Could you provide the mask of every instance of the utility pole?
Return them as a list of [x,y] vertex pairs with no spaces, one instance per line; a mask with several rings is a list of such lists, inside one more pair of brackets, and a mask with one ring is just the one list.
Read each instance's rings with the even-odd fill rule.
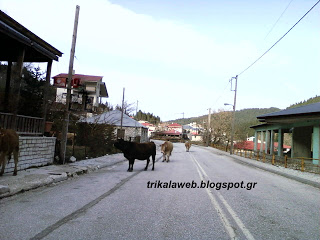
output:
[[125,88],[123,88],[123,95],[122,104],[121,119],[121,124],[120,128],[122,131],[123,123],[123,118],[124,106],[124,102]]
[[69,121],[70,111],[71,90],[71,83],[73,70],[73,66],[75,51],[76,42],[79,13],[80,7],[78,4],[76,7],[76,9],[73,34],[71,50],[69,65],[69,69],[67,83],[67,89],[66,106],[64,114],[64,119],[62,129],[62,135],[60,149],[60,160],[62,160],[62,163],[65,164],[66,147],[67,141],[67,137]]
[[211,108],[209,108],[208,120],[207,133],[207,148],[209,145],[209,140],[211,136],[210,131],[211,117]]
[[182,131],[181,136],[181,142],[183,142],[184,136],[183,131],[184,117],[184,113],[185,112],[181,113],[183,116],[182,123],[181,128],[182,126],[181,131]]
[[[233,149],[234,145],[233,142],[234,138],[235,124],[235,115],[236,103],[237,87],[237,83],[238,75],[236,75],[236,77],[232,77],[230,81],[231,81],[231,91],[233,91],[235,92],[234,96],[233,113],[232,119],[231,134],[231,140],[230,151],[230,155],[234,154],[233,153]],[[235,86],[234,90],[232,90],[232,79],[234,78],[235,80]]]
[[[135,139],[137,137],[137,121],[139,121],[136,119],[136,121],[135,121]],[[137,100],[137,105],[136,105],[136,118],[137,118],[137,110],[138,110],[138,100]],[[136,139],[135,140],[136,140]]]

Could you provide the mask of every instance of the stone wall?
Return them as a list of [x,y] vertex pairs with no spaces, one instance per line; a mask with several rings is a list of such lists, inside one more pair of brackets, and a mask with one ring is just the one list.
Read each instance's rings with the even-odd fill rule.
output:
[[[29,137],[19,136],[19,154],[18,171],[26,169],[32,167],[37,167],[52,164],[54,159],[55,146],[56,138],[54,137]],[[5,173],[13,172],[14,168],[14,160],[12,155],[10,162],[6,166]]]

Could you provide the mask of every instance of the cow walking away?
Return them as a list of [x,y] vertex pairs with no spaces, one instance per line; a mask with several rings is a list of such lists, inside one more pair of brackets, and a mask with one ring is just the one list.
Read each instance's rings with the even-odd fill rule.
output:
[[189,152],[189,150],[191,146],[192,145],[190,141],[186,141],[188,142],[185,142],[186,152]]
[[126,157],[129,161],[129,167],[127,171],[132,172],[135,159],[142,160],[147,160],[147,162],[146,166],[144,170],[146,171],[148,167],[150,160],[150,156],[152,156],[153,166],[152,165],[152,170],[154,170],[156,151],[156,146],[154,142],[142,143],[130,142],[122,140],[124,139],[119,139],[114,144],[115,147],[123,152],[125,159]]
[[163,153],[163,163],[164,161],[169,162],[169,158],[171,155],[173,148],[173,144],[171,143],[172,142],[166,141],[161,145],[161,153]]
[[9,129],[1,129],[0,127],[0,165],[1,166],[0,176],[2,176],[4,172],[6,163],[6,158],[8,158],[8,164],[11,158],[11,154],[13,153],[14,157],[14,161],[15,165],[13,175],[17,175],[18,156],[19,150],[19,137],[17,133],[13,130]]

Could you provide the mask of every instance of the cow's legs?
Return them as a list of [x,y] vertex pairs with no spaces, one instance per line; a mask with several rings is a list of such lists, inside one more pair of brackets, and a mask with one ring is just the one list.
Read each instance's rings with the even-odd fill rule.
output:
[[2,166],[0,174],[0,176],[2,176],[4,172],[5,168],[6,161],[5,160],[5,154],[3,151],[0,156],[0,163]]
[[136,159],[129,159],[129,167],[127,171],[130,172],[134,171],[133,170],[134,160]]
[[17,171],[18,159],[18,151],[14,150],[13,152],[14,158],[15,167],[14,168],[14,173],[13,174],[14,176],[17,175]]
[[163,152],[163,161],[162,162],[166,161],[166,156]]
[[145,169],[144,168],[145,172],[148,168],[149,163],[150,161],[150,157],[147,158],[147,163]]
[[152,155],[152,161],[153,163],[152,170],[154,170],[155,162],[155,155]]

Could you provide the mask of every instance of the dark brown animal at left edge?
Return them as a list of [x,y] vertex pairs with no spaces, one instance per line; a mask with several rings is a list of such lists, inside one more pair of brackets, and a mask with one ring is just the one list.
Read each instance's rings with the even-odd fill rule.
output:
[[144,170],[146,171],[148,167],[150,160],[150,156],[152,156],[153,166],[152,165],[152,170],[154,170],[156,151],[156,146],[154,142],[140,143],[124,141],[123,139],[118,139],[114,144],[115,147],[123,152],[125,159],[126,157],[129,161],[129,167],[127,171],[132,172],[135,159],[142,160],[147,160],[147,162],[146,166]]
[[1,169],[0,176],[3,175],[5,169],[6,161],[6,156],[8,159],[8,164],[11,158],[11,154],[13,153],[15,166],[14,169],[13,175],[17,175],[18,156],[19,152],[19,137],[17,133],[14,130],[10,129],[1,129],[0,127],[0,161]]

